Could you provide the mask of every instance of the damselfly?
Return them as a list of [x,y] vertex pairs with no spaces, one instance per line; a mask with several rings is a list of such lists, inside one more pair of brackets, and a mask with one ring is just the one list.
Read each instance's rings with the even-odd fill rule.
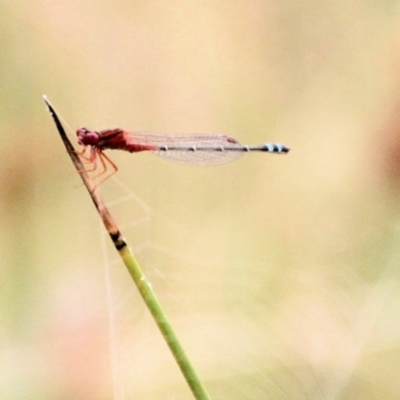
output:
[[[243,153],[256,151],[283,154],[288,153],[290,149],[282,144],[274,143],[268,143],[257,146],[242,145],[232,137],[220,134],[199,134],[172,136],[158,133],[128,132],[118,128],[100,131],[91,131],[82,127],[76,131],[78,142],[83,148],[79,155],[92,165],[88,172],[96,170],[98,158],[102,166],[102,171],[96,177],[104,174],[107,170],[107,162],[112,166],[113,171],[108,177],[117,172],[118,168],[114,162],[103,151],[107,149],[123,150],[133,153],[148,151],[165,158],[173,160],[195,163],[203,165],[213,165],[226,163],[239,158]],[[88,155],[84,154],[88,151]]]

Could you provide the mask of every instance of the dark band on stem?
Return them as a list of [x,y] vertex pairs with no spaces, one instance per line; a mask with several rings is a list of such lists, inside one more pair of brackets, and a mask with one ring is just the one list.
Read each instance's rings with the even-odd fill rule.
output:
[[124,239],[119,231],[115,232],[117,233],[110,233],[110,236],[117,250],[121,250],[123,248],[127,245]]

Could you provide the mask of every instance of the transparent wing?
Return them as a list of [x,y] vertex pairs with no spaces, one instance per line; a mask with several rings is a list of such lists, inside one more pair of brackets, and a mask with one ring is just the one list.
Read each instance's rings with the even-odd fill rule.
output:
[[153,154],[167,159],[204,165],[213,165],[226,163],[238,159],[242,154],[243,146],[230,136],[220,134],[206,135],[197,134],[189,135],[170,136],[164,134],[140,132],[133,132],[128,135],[133,142],[147,144],[156,146],[157,150],[152,151]]

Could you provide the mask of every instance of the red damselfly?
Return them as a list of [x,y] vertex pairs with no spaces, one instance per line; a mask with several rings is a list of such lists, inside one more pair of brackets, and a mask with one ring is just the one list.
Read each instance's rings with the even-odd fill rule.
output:
[[283,154],[288,153],[290,149],[282,144],[274,143],[268,143],[257,146],[242,145],[232,137],[220,134],[199,134],[172,136],[160,133],[130,132],[118,128],[100,131],[92,131],[83,127],[76,131],[78,142],[83,148],[79,155],[92,165],[88,172],[96,170],[98,159],[102,165],[102,171],[96,177],[104,174],[107,170],[107,163],[112,166],[113,171],[107,178],[117,172],[118,168],[114,162],[103,151],[109,149],[122,150],[134,153],[145,151],[149,151],[164,158],[174,160],[195,163],[203,165],[213,165],[226,163],[239,158],[243,153],[256,151]]

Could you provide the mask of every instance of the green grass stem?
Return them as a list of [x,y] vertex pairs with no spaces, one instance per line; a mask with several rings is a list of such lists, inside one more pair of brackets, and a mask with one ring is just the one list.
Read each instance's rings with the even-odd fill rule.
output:
[[177,363],[196,400],[211,400],[173,329],[169,320],[160,303],[133,254],[104,203],[95,185],[90,177],[85,170],[84,166],[74,148],[68,138],[56,112],[49,101],[46,96],[42,96],[52,116],[58,131],[70,157],[81,177],[103,222],[105,227],[111,238],[116,249],[120,255],[143,299],[146,306],[152,315]]

